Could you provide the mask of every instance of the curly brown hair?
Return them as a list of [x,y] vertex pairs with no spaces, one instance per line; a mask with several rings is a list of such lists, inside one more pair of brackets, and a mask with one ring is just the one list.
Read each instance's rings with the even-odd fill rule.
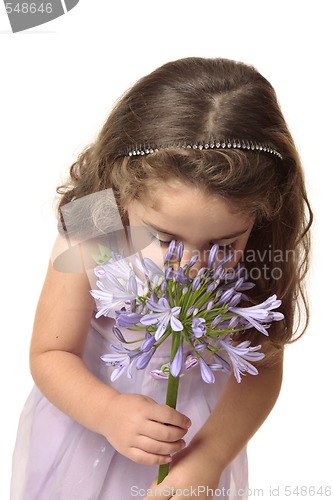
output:
[[[167,63],[141,79],[122,96],[107,119],[95,142],[86,148],[71,167],[69,181],[57,189],[60,195],[59,216],[65,231],[65,225],[61,215],[61,208],[70,201],[112,187],[124,224],[128,223],[126,211],[129,202],[149,194],[155,185],[171,178],[176,178],[186,183],[235,202],[248,214],[255,214],[256,221],[248,242],[246,252],[256,252],[258,259],[245,259],[249,273],[254,268],[264,270],[254,279],[256,286],[251,297],[254,302],[260,301],[275,293],[283,302],[280,310],[285,314],[285,322],[273,323],[270,329],[266,360],[272,360],[282,346],[295,339],[301,323],[295,321],[296,312],[305,320],[301,330],[301,335],[308,325],[309,310],[304,287],[304,278],[308,269],[310,245],[309,229],[313,218],[306,192],[300,158],[271,84],[252,66],[222,58],[211,59],[191,57]],[[283,160],[271,154],[245,150],[207,150],[182,149],[169,147],[145,156],[122,157],[120,153],[130,146],[208,142],[223,138],[237,138],[270,144],[281,153]],[[245,332],[243,336],[257,340],[253,333]],[[278,278],[271,271],[279,269]]]

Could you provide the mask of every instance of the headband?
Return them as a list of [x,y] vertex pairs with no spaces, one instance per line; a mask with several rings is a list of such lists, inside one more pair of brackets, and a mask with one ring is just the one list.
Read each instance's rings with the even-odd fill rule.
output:
[[134,156],[147,155],[157,152],[160,150],[173,148],[180,149],[209,150],[214,150],[235,149],[253,151],[263,152],[271,154],[283,160],[282,155],[271,145],[250,140],[238,139],[223,139],[211,141],[206,143],[202,142],[190,144],[186,143],[181,144],[163,145],[138,145],[126,147],[119,155],[123,157],[129,156],[130,157]]

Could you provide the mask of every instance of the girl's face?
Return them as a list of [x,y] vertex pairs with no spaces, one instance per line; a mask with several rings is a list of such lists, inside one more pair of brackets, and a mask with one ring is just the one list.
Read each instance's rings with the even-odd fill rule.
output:
[[176,180],[172,180],[153,190],[153,194],[149,196],[147,200],[133,201],[127,208],[132,240],[134,247],[136,238],[140,238],[140,243],[137,239],[137,248],[144,248],[143,255],[153,258],[156,263],[161,263],[171,240],[183,241],[184,247],[184,252],[181,265],[187,263],[193,255],[198,255],[199,259],[193,269],[198,269],[207,264],[209,252],[213,244],[218,243],[220,247],[218,258],[222,258],[228,251],[234,251],[234,257],[227,266],[234,266],[240,259],[245,248],[254,223],[254,218],[237,211],[237,207],[220,197],[203,192],[199,189]]

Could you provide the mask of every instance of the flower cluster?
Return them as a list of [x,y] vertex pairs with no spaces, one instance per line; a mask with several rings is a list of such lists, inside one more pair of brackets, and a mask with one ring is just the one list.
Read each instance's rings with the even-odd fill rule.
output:
[[[271,322],[283,319],[283,314],[272,311],[280,306],[281,301],[274,295],[258,305],[243,306],[249,299],[245,292],[251,289],[254,285],[246,280],[244,268],[226,270],[226,264],[232,257],[232,253],[221,259],[217,259],[219,246],[215,244],[211,249],[206,267],[200,268],[195,277],[190,278],[190,271],[199,258],[195,256],[184,266],[180,266],[184,249],[183,244],[172,241],[165,256],[163,268],[158,267],[151,259],[134,257],[133,263],[123,257],[112,252],[109,260],[95,268],[97,290],[90,290],[98,306],[97,318],[102,315],[115,317],[116,323],[113,330],[121,344],[112,346],[113,352],[102,356],[103,361],[114,367],[111,377],[112,382],[125,372],[131,378],[133,365],[137,369],[146,368],[157,349],[171,334],[172,338],[170,362],[151,374],[158,378],[177,378],[186,370],[199,365],[202,378],[206,383],[213,383],[215,379],[213,372],[217,370],[228,371],[232,368],[235,378],[239,382],[246,373],[254,375],[259,373],[252,363],[262,359],[264,354],[259,352],[261,345],[252,346],[248,339],[236,344],[233,340],[233,334],[253,327],[266,336]],[[127,341],[120,328],[124,328],[139,332],[135,341]],[[128,349],[125,345],[137,341],[139,347]],[[184,343],[190,353],[184,356]]]

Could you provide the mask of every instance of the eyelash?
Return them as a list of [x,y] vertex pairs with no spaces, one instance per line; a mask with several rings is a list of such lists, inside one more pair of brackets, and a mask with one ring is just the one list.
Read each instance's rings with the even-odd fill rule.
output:
[[167,241],[159,239],[158,237],[150,233],[150,234],[152,241],[159,245],[163,247],[168,247],[172,240]]
[[[166,248],[166,246],[167,248],[172,240],[167,241],[163,240],[160,239],[152,234],[151,233],[152,240],[153,240],[162,247]],[[219,249],[222,250],[226,251],[227,250],[232,250],[236,241],[233,242],[228,244],[220,245],[219,244]],[[210,244],[213,246],[213,243]]]

